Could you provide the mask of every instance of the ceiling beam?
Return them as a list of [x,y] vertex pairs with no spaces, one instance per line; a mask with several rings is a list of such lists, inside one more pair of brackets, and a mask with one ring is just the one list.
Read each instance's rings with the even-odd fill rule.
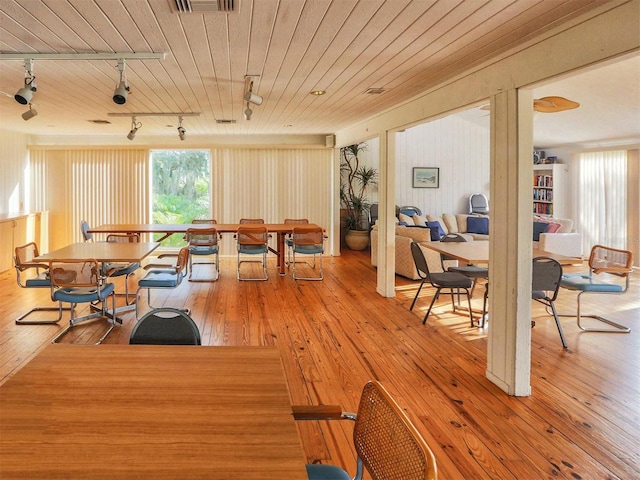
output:
[[38,53],[28,52],[26,53],[0,53],[0,60],[22,60],[26,59],[43,60],[117,60],[121,59],[132,60],[165,60],[165,52],[159,53],[149,52],[151,53],[60,53]]

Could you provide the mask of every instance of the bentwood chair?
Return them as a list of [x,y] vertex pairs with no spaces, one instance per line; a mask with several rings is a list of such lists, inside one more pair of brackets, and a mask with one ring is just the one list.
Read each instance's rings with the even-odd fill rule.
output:
[[563,273],[562,267],[559,262],[554,259],[542,256],[534,258],[532,268],[532,299],[546,306],[548,310],[550,309],[554,318],[559,334],[564,349],[568,348],[561,324],[559,320],[555,304],[560,286]]
[[[182,247],[178,254],[175,265],[161,268],[151,268],[146,274],[138,283],[138,288],[136,292],[136,318],[139,318],[139,295],[141,290],[147,289],[147,298],[148,304],[151,309],[156,308],[151,305],[151,289],[173,289],[178,287],[181,283],[186,274],[187,267],[189,259],[189,246]],[[188,312],[190,310],[186,309],[184,311]]]
[[[95,344],[100,344],[114,328],[116,322],[122,323],[115,315],[115,288],[113,283],[107,282],[102,273],[101,267],[98,261],[94,259],[79,259],[77,260],[49,260],[49,268],[51,284],[51,299],[59,302],[61,311],[63,302],[71,304],[71,318],[68,326],[53,339],[51,343],[56,343],[74,327],[83,322],[95,319],[107,318],[109,325],[107,329]],[[75,304],[86,303],[93,305],[101,302],[101,310],[97,312],[80,317],[75,318]],[[112,310],[110,314],[107,310],[107,300],[110,295],[112,299]]]
[[[49,265],[35,262],[34,259],[39,256],[38,248],[36,243],[32,242],[15,248],[14,262],[17,276],[17,284],[22,288],[51,288],[51,282],[49,276]],[[62,310],[70,310],[70,308],[63,308],[60,306],[34,307],[27,312],[19,316],[15,321],[16,324],[54,324],[59,323],[62,317]],[[57,311],[59,316],[55,319],[26,320],[32,313],[41,311]],[[29,274],[33,271],[33,275]]]
[[[109,262],[103,264],[103,270],[106,276],[111,278],[124,276],[125,290],[125,294],[116,293],[116,296],[124,295],[126,305],[131,305],[132,302],[129,299],[129,278],[134,272],[140,268],[140,262],[124,263]],[[107,242],[118,243],[136,243],[140,242],[140,235],[136,233],[130,233],[128,234],[109,234],[106,240]]]
[[[578,326],[582,331],[613,333],[630,333],[630,328],[612,321],[599,315],[581,313],[581,301],[583,296],[596,294],[605,295],[618,295],[626,293],[629,288],[629,280],[633,267],[633,256],[631,251],[616,249],[600,245],[594,245],[591,251],[589,261],[589,274],[564,274],[560,286],[566,289],[579,292],[577,296],[577,305],[576,314],[561,314],[560,316],[576,316]],[[581,321],[583,317],[592,318],[608,325],[613,328],[595,328],[582,326]],[[616,277],[624,279],[624,285],[617,281],[613,281]]]
[[460,273],[454,272],[430,273],[428,264],[419,244],[412,242],[411,249],[417,272],[421,280],[421,282],[411,305],[410,310],[412,310],[418,298],[423,285],[428,281],[436,290],[422,323],[425,324],[433,306],[440,295],[441,290],[445,289],[451,291],[453,309],[455,313],[456,305],[453,299],[454,291],[458,292],[462,290],[466,293],[471,324],[474,327],[473,314],[471,308],[471,297],[470,290],[473,283],[471,279]]
[[[370,381],[363,388],[357,413],[343,412],[339,405],[292,406],[295,420],[354,420],[353,440],[357,457],[356,473],[352,480],[362,480],[365,469],[372,479],[379,480],[437,480],[437,463],[432,450],[401,408],[380,382]],[[343,469],[333,465],[316,463],[306,465],[309,480],[351,480],[351,476]]]
[[[289,266],[291,261],[291,256],[293,245],[293,241],[292,234],[288,234],[285,240],[285,244],[287,248],[287,260],[286,265]],[[284,220],[283,224],[294,225],[304,225],[309,224],[309,220],[305,218],[293,219],[289,218]]]
[[[324,233],[322,227],[312,226],[305,226],[301,225],[293,228],[292,241],[293,261],[293,276],[294,280],[323,280],[322,260],[324,249]],[[319,255],[319,268],[317,276],[299,276],[296,272],[296,266],[299,261],[295,258],[300,255],[313,256],[313,263],[306,262],[311,268],[315,270],[316,264],[316,255]]]
[[[213,282],[218,280],[219,276],[219,257],[218,234],[216,228],[212,227],[211,228],[187,229],[186,234],[190,255],[189,256],[189,273],[188,280],[191,282]],[[209,278],[197,279],[192,278],[194,265],[215,265],[215,276]],[[215,262],[194,262],[193,257],[206,257],[215,256]]]
[[[255,280],[262,281],[268,279],[267,270],[267,262],[266,258],[268,250],[268,235],[266,227],[257,226],[242,226],[238,228],[237,233],[237,280]],[[255,263],[255,260],[241,260],[241,255],[262,255],[263,277],[250,277],[242,278],[241,273],[241,265],[248,262]]]
[[134,344],[163,345],[201,345],[201,338],[199,330],[192,318],[186,312],[177,309],[164,307],[151,310],[144,315],[136,324],[131,333],[129,343]]

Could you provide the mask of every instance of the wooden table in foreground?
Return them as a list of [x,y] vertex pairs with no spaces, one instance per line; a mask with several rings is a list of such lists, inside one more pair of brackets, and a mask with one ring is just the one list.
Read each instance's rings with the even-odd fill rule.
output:
[[[161,241],[174,234],[184,234],[188,228],[208,228],[215,227],[218,233],[236,233],[241,224],[132,224],[105,224],[90,229],[89,233],[136,233],[140,234],[151,233],[160,233],[165,235],[157,241]],[[269,249],[278,256],[278,265],[280,275],[285,275],[285,239],[286,235],[292,233],[293,228],[301,225],[279,223],[275,224],[266,224],[254,225],[266,227],[268,232],[277,233],[277,250]],[[313,223],[306,226],[318,226]],[[244,226],[252,226],[245,224]]]
[[124,479],[139,478],[159,480],[201,478],[227,480],[232,478],[253,479],[306,479],[305,460],[292,412],[287,384],[278,350],[270,347],[239,347],[108,345],[97,346],[54,344],[45,349],[0,387],[0,478]]
[[[456,259],[465,264],[488,264],[489,260],[489,241],[472,241],[470,242],[428,242],[420,244],[425,247]],[[545,256],[553,258],[562,264],[573,264],[582,262],[581,258],[556,254],[537,249],[532,249],[532,258],[540,256]]]

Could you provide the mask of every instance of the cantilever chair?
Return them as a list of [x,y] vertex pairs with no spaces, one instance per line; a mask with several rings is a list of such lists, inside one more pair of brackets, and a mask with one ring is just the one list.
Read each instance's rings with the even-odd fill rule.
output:
[[[429,446],[401,408],[380,382],[370,381],[363,388],[357,414],[342,411],[341,407],[332,405],[304,406],[293,406],[293,415],[296,420],[354,420],[353,440],[357,456],[356,473],[352,480],[362,480],[365,469],[374,480],[437,480],[437,465],[435,457]],[[309,480],[351,480],[351,476],[343,469],[333,465],[313,463],[306,466]]]
[[[219,256],[218,233],[215,227],[203,229],[195,229],[189,228],[186,232],[186,237],[188,244],[190,254],[189,259],[189,273],[188,280],[191,282],[213,282],[218,280],[219,276]],[[193,279],[193,265],[215,265],[215,276],[210,278],[198,279]],[[204,257],[215,255],[215,262],[193,262],[194,256]]]
[[[146,274],[138,283],[138,288],[136,292],[136,318],[139,318],[139,294],[141,289],[147,289],[147,297],[149,308],[154,309],[150,302],[151,296],[151,289],[173,289],[178,287],[181,283],[186,274],[187,267],[189,259],[189,246],[182,247],[178,254],[175,265],[162,268],[151,268]],[[189,309],[183,309],[188,313]]]
[[[630,328],[595,314],[581,314],[581,300],[583,295],[598,294],[610,294],[617,295],[626,293],[629,288],[629,277],[632,272],[633,260],[632,252],[625,250],[616,249],[600,245],[594,245],[591,251],[589,261],[589,274],[564,274],[561,281],[561,287],[574,291],[578,291],[576,314],[561,314],[560,316],[576,317],[578,326],[582,331],[617,333],[630,333]],[[611,326],[613,328],[604,328],[582,327],[581,322],[582,317],[592,318]],[[625,279],[624,285],[617,282],[610,281],[610,275]]]
[[568,348],[561,324],[559,320],[557,311],[555,305],[563,273],[562,267],[559,262],[551,258],[542,256],[534,258],[532,266],[532,299],[546,306],[548,310],[550,309],[555,321],[559,334],[564,349]]
[[[242,226],[238,228],[236,236],[237,240],[237,280],[268,280],[267,269],[268,235],[266,228],[261,226]],[[241,260],[241,255],[262,255],[263,277],[255,277],[241,278],[241,263],[254,262],[256,260]]]
[[[288,234],[285,240],[285,244],[287,248],[287,258],[286,265],[289,266],[291,262],[291,256],[293,245],[293,238],[292,234]],[[308,219],[304,218],[298,219],[284,219],[284,224],[300,225],[304,225],[309,224]]]
[[[131,305],[132,303],[129,299],[129,278],[140,266],[140,262],[124,263],[112,263],[107,263],[103,264],[103,272],[108,277],[117,277],[124,276],[125,288],[125,294],[116,293],[116,296],[124,296],[126,305]],[[130,233],[128,234],[112,234],[108,235],[106,241],[114,243],[137,243],[141,240],[139,234],[135,233]]]
[[470,195],[469,200],[469,214],[489,214],[489,203],[487,197],[483,194],[479,193],[475,193]]
[[191,317],[183,311],[172,308],[163,307],[152,310],[148,312],[137,322],[132,331],[130,337],[129,344],[168,345],[201,345],[201,337],[197,326]]
[[[53,339],[51,343],[56,343],[74,327],[83,322],[106,317],[110,321],[107,329],[95,344],[100,344],[114,328],[116,322],[121,323],[121,319],[117,318],[115,314],[115,291],[114,284],[106,281],[106,277],[101,274],[100,263],[94,259],[80,259],[76,260],[50,260],[49,265],[51,284],[51,296],[54,301],[60,302],[60,307],[62,311],[62,302],[71,303],[71,318],[68,326]],[[75,305],[81,303],[94,304],[99,301],[102,307],[100,311],[81,317],[75,318]],[[112,311],[110,315],[107,309],[107,300],[110,295],[112,299]]]
[[461,273],[453,272],[431,273],[430,274],[428,264],[419,244],[412,242],[411,247],[412,254],[419,277],[421,278],[421,282],[409,310],[412,310],[418,298],[423,285],[428,281],[436,290],[422,323],[425,324],[433,306],[440,295],[441,290],[446,289],[451,292],[453,309],[456,313],[456,305],[453,298],[454,291],[458,292],[463,289],[467,296],[471,326],[474,326],[473,315],[471,308],[471,297],[470,290],[473,283],[471,279]]
[[[292,241],[293,243],[292,249],[293,253],[293,278],[296,280],[323,280],[322,259],[324,251],[324,233],[322,227],[308,226],[301,226],[293,227]],[[296,264],[299,263],[296,259],[297,255],[313,255],[313,263],[305,262],[313,269],[315,269],[316,263],[316,255],[320,255],[318,276],[314,277],[304,277],[296,275]]]
[[[17,276],[17,284],[23,288],[51,288],[51,282],[49,276],[48,264],[34,262],[34,258],[39,256],[38,248],[35,242],[33,242],[15,248],[14,262]],[[62,308],[60,304],[59,306],[35,307],[18,317],[15,321],[16,324],[55,324],[60,322],[63,310],[70,310],[70,308]],[[32,313],[40,311],[57,311],[59,316],[55,319],[26,320]],[[25,272],[32,271],[35,269],[35,277],[23,279],[21,275]]]

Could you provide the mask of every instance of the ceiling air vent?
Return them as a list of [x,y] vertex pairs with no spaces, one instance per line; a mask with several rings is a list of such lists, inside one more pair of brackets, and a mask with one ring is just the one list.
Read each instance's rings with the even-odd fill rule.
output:
[[377,87],[379,88],[370,88],[365,91],[366,94],[370,94],[372,95],[377,94],[381,94],[385,92],[385,89],[381,87]]
[[219,119],[215,121],[217,122],[215,123],[220,124],[235,124],[236,122],[236,120],[223,119]]
[[238,0],[170,0],[174,10],[180,13],[204,13],[227,12],[234,12]]

